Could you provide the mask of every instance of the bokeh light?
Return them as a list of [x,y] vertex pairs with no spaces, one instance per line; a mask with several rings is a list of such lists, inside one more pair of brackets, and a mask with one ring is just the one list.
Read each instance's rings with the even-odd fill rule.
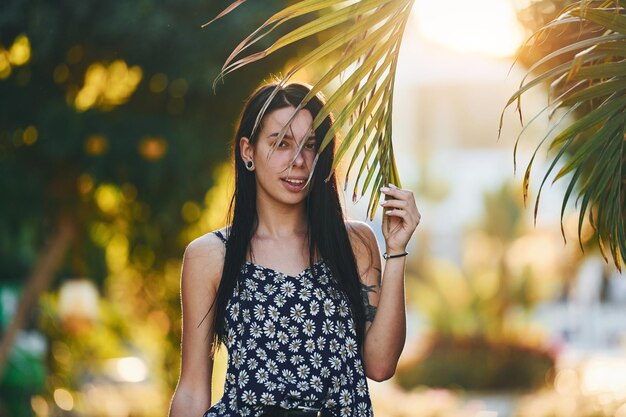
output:
[[105,136],[101,135],[94,134],[89,136],[85,141],[84,147],[85,151],[88,155],[97,156],[104,154],[108,148],[108,141]]
[[[6,79],[12,74],[12,67],[17,67],[25,65],[31,60],[31,47],[29,38],[24,34],[19,34],[14,40],[11,46],[7,50],[0,46],[0,79]],[[27,78],[18,80],[18,84],[25,85],[30,77],[29,72],[23,72],[22,78],[25,74]]]
[[121,193],[119,189],[113,185],[109,184],[103,184],[98,186],[95,193],[95,199],[99,209],[104,213],[111,215],[118,213],[122,199]]
[[92,107],[97,106],[104,110],[109,110],[116,106],[126,102],[134,92],[142,78],[143,72],[139,66],[128,67],[125,61],[120,60],[116,60],[108,65],[97,62],[90,65],[87,70],[84,77],[84,85],[78,92],[74,100],[75,107],[80,111],[85,111]]
[[168,78],[166,74],[162,73],[158,73],[153,75],[150,79],[149,86],[150,90],[154,93],[159,93],[163,92],[167,88],[168,82]]
[[9,50],[9,59],[11,63],[16,66],[24,65],[30,61],[31,55],[31,48],[29,38],[22,34],[17,37],[14,41]]
[[167,142],[164,138],[160,137],[145,137],[140,140],[139,145],[139,152],[142,157],[148,160],[152,161],[156,161],[164,157],[167,151]]
[[74,406],[74,399],[72,395],[68,390],[62,388],[58,388],[54,390],[53,397],[57,406],[61,409],[65,411],[71,411]]
[[31,145],[35,143],[37,141],[38,137],[38,131],[36,127],[32,125],[31,125],[27,127],[26,128],[23,133],[23,141],[25,145]]
[[31,406],[34,412],[37,417],[49,417],[49,406],[47,402],[41,395],[36,395],[31,398]]
[[111,359],[106,362],[106,366],[111,376],[120,381],[134,383],[144,381],[148,375],[148,369],[145,363],[141,358],[135,357],[123,357],[119,358]]

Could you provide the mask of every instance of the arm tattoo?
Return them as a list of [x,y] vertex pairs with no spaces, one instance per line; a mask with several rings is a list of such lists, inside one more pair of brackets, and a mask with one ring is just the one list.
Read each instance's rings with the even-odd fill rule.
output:
[[377,293],[376,287],[381,288],[380,274],[380,270],[377,278],[378,283],[373,285],[367,285],[362,282],[360,283],[361,289],[361,295],[362,301],[365,311],[365,318],[366,322],[373,322],[375,315],[377,311],[377,306],[373,306],[369,301],[369,293],[372,292]]

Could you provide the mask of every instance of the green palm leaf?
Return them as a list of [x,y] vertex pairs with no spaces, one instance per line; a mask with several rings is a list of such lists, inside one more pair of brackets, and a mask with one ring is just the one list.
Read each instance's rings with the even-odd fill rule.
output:
[[525,201],[533,161],[538,150],[545,142],[549,142],[548,151],[557,152],[541,183],[535,203],[535,220],[542,188],[558,162],[564,157],[566,161],[554,177],[552,183],[571,175],[561,209],[561,231],[564,237],[563,219],[566,205],[573,193],[577,192],[576,205],[580,202],[578,228],[578,238],[582,248],[582,228],[586,215],[595,231],[599,248],[607,263],[607,247],[615,265],[621,272],[621,264],[626,258],[626,150],[625,144],[626,124],[626,1],[606,0],[602,1],[584,0],[569,6],[555,19],[537,31],[528,42],[559,36],[562,29],[571,25],[579,31],[579,38],[537,59],[505,106],[505,110],[515,102],[521,115],[521,96],[536,85],[549,83],[550,103],[541,112],[548,110],[551,117],[557,109],[567,110],[567,114],[576,114],[576,120],[566,126],[562,117],[540,141],[527,167],[523,184]]
[[[391,142],[392,135],[391,120],[394,80],[402,36],[414,0],[301,0],[276,13],[244,39],[228,57],[216,82],[231,72],[266,57],[283,48],[308,37],[315,36],[325,40],[297,62],[278,82],[278,87],[285,85],[297,71],[324,58],[333,57],[335,63],[320,79],[313,83],[311,91],[296,110],[302,107],[317,93],[330,86],[332,82],[347,73],[347,77],[335,91],[328,96],[327,103],[314,120],[312,128],[316,129],[331,112],[336,115],[335,123],[322,141],[320,152],[329,144],[331,139],[341,130],[347,132],[338,147],[333,171],[351,148],[355,149],[346,174],[346,187],[355,162],[362,157],[356,178],[353,194],[354,201],[371,189],[367,213],[372,219],[381,196],[379,189],[382,185],[391,183],[401,186]],[[260,40],[296,18],[308,20],[279,37],[266,49],[250,53],[246,52]],[[227,15],[246,1],[239,0],[232,3],[208,24]],[[267,106],[265,106],[256,121],[256,129]],[[267,103],[274,97],[272,93]]]

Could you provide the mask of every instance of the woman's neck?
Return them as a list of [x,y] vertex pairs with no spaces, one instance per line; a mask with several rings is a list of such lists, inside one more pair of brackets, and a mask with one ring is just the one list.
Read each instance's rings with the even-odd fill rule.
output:
[[260,237],[281,239],[295,236],[302,236],[306,234],[308,228],[304,201],[298,205],[285,205],[257,196],[257,217],[258,221],[255,234]]

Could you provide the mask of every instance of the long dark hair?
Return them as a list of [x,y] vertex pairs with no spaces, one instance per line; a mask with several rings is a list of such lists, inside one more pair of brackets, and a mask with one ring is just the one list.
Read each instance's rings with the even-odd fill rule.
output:
[[[365,313],[360,293],[361,289],[356,261],[351,246],[339,197],[336,178],[334,174],[326,181],[331,169],[334,158],[335,146],[335,137],[319,156],[312,178],[306,202],[308,229],[310,271],[317,273],[313,267],[316,252],[325,261],[339,285],[347,297],[352,311],[358,343],[361,347],[364,339]],[[267,84],[257,89],[246,102],[232,144],[235,168],[235,189],[231,200],[228,217],[231,225],[227,233],[228,240],[222,275],[216,299],[214,322],[215,341],[213,350],[226,341],[225,322],[226,307],[235,287],[249,249],[251,239],[255,232],[257,219],[255,174],[246,169],[240,151],[239,142],[242,137],[247,137],[254,147],[263,123],[253,131],[256,120],[264,104],[274,91],[276,84]],[[277,92],[266,109],[264,115],[278,109],[299,106],[311,88],[298,82],[282,86]],[[317,150],[333,122],[330,114],[315,131],[316,145]],[[319,95],[314,97],[303,107],[315,118],[324,104],[324,98]]]

